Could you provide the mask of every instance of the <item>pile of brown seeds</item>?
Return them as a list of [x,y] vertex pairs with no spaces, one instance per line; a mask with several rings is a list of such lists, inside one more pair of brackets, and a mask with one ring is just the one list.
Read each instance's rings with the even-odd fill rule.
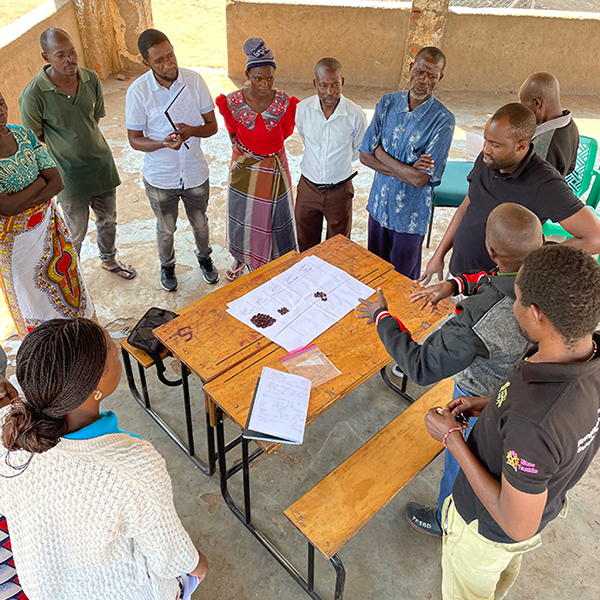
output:
[[257,313],[259,314],[254,315],[250,320],[256,327],[261,328],[266,328],[272,325],[276,322],[276,319],[267,314]]

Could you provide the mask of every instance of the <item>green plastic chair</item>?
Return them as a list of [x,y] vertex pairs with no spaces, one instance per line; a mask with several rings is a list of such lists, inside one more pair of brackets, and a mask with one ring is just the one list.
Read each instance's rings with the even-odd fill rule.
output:
[[[594,169],[598,147],[597,141],[593,138],[585,136],[580,136],[576,166],[574,171],[565,178],[568,183],[577,197],[581,197],[590,187],[592,177],[595,180],[586,200],[586,205],[595,210],[600,200],[600,172]],[[543,230],[545,235],[555,235],[567,237],[571,237],[569,233],[557,223],[548,220],[544,225]]]
[[468,191],[469,183],[468,185],[467,176],[473,168],[473,162],[460,161],[448,161],[441,179],[440,185],[435,187],[433,192],[432,211],[429,227],[426,246],[429,247],[430,243],[435,207],[449,207],[458,208],[463,201]]

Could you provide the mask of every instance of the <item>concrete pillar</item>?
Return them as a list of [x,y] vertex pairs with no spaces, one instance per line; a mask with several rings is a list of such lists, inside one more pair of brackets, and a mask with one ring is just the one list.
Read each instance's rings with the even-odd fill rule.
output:
[[403,69],[401,79],[401,87],[405,88],[408,83],[410,66],[418,50],[425,46],[436,46],[441,48],[448,9],[449,0],[413,0],[411,15],[405,50]]
[[87,67],[95,70],[102,80],[112,73],[124,70],[138,70],[142,62],[137,49],[137,39],[142,30],[153,26],[151,0],[73,0],[76,10],[82,43]]
[[154,27],[152,11],[151,0],[110,0],[110,10],[115,41],[121,70],[139,70],[142,64],[137,45],[137,39],[142,31]]
[[84,53],[86,66],[96,71],[102,80],[121,68],[114,38],[114,34],[107,4],[104,0],[72,0],[75,6]]

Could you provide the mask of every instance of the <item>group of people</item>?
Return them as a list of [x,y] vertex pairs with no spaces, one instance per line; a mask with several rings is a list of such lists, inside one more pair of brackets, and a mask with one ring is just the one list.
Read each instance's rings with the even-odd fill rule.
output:
[[[581,479],[600,447],[600,362],[598,326],[600,322],[600,264],[589,254],[599,252],[599,222],[592,211],[576,198],[563,177],[574,169],[579,136],[569,113],[560,108],[557,82],[549,73],[539,73],[529,78],[520,89],[520,101],[499,108],[486,124],[483,148],[468,177],[468,192],[420,279],[426,285],[436,273],[441,282],[445,255],[453,247],[449,280],[412,292],[410,300],[434,311],[440,299],[458,295],[456,314],[420,344],[413,341],[409,329],[390,313],[381,288],[375,301],[363,301],[356,315],[376,325],[381,340],[396,363],[396,371],[420,385],[429,385],[451,376],[455,381],[454,395],[446,406],[429,410],[425,420],[429,434],[447,448],[436,507],[409,502],[406,507],[407,521],[417,530],[443,539],[442,570],[442,597],[446,600],[502,600],[518,576],[523,554],[540,546],[542,530],[558,516],[566,516],[568,504],[567,492]],[[541,224],[549,218],[560,223],[572,236],[561,244],[546,243]],[[389,187],[370,190],[375,215],[390,216],[384,199]],[[371,144],[374,156],[362,161],[375,167],[380,154],[381,171],[394,164],[375,144]],[[405,248],[411,243],[394,233],[389,239]]]
[[[429,223],[434,188],[441,182],[456,119],[433,94],[447,64],[439,48],[422,47],[411,66],[408,90],[383,96],[369,125],[362,109],[343,95],[344,78],[339,60],[324,57],[315,67],[315,95],[301,102],[274,86],[276,60],[261,38],[245,41],[247,85],[215,100],[233,143],[227,202],[227,245],[234,259],[225,276],[231,281],[298,247],[302,251],[320,243],[325,218],[328,236],[352,234],[353,163],[358,160],[376,171],[368,202],[368,248],[424,287],[410,298],[431,311],[442,298],[462,294],[455,316],[419,345],[401,322],[390,314],[382,290],[356,313],[373,324],[400,371],[422,386],[452,376],[456,382],[453,400],[426,415],[427,430],[447,448],[437,509],[410,502],[406,510],[410,525],[443,539],[443,600],[503,599],[517,576],[522,554],[538,546],[542,529],[567,508],[566,494],[583,475],[599,447],[600,338],[594,333],[600,318],[600,266],[589,254],[600,252],[600,221],[572,192],[563,177],[574,169],[579,135],[569,112],[560,107],[558,81],[549,73],[535,73],[520,87],[519,102],[502,106],[486,123],[483,149],[469,175],[469,191],[422,274],[421,247]],[[24,127],[9,125],[6,104],[0,95],[0,281],[22,343],[17,355],[17,374],[22,396],[0,375],[0,417],[4,455],[0,465],[0,514],[6,515],[19,576],[7,581],[18,598],[21,583],[30,600],[93,599],[171,600],[183,598],[207,574],[208,562],[195,548],[177,516],[164,461],[151,445],[119,427],[115,413],[100,411],[100,403],[115,390],[122,372],[116,349],[107,332],[98,325],[77,258],[87,230],[90,206],[95,214],[101,267],[128,281],[136,276],[135,268],[116,259],[116,189],[120,182],[111,152],[97,125],[105,113],[100,81],[94,71],[79,67],[73,42],[63,30],[49,29],[40,36],[45,66],[22,93],[19,104]],[[149,71],[134,81],[126,93],[126,121],[129,144],[144,155],[144,184],[156,221],[161,286],[176,291],[174,237],[180,200],[193,230],[198,262],[206,283],[215,284],[220,276],[212,261],[208,222],[209,170],[200,141],[218,132],[213,100],[204,80],[193,70],[179,67],[170,41],[162,32],[149,28],[138,37],[139,52]],[[186,86],[202,117],[202,124],[170,123],[164,109]],[[295,204],[284,144],[296,125],[305,146]],[[559,222],[571,236],[562,244],[545,244],[541,223],[548,219]],[[442,282],[445,256],[452,248],[451,279]],[[436,273],[442,283],[426,287]]]

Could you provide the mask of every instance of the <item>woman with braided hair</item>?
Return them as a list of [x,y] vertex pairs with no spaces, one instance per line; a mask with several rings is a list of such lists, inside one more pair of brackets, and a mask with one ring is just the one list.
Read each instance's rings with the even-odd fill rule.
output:
[[124,598],[131,600],[175,600],[183,596],[184,581],[204,578],[208,567],[205,557],[197,551],[181,523],[174,508],[170,479],[163,460],[151,444],[119,428],[114,412],[100,412],[100,402],[114,392],[120,380],[121,368],[116,347],[105,330],[91,320],[76,318],[47,320],[26,336],[17,354],[16,376],[24,394],[0,410],[1,435],[0,480],[0,513],[5,515],[10,529],[12,547],[21,585],[30,600],[70,600],[74,598],[101,600]]

